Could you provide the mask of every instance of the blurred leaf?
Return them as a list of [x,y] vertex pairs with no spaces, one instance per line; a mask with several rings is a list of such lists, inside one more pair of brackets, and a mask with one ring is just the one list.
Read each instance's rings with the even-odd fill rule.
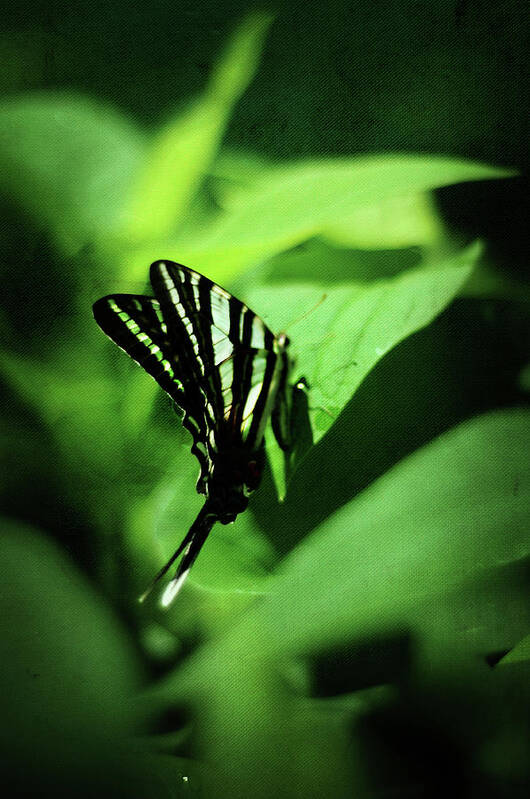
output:
[[386,198],[378,203],[365,205],[353,212],[350,216],[331,224],[323,230],[322,235],[331,242],[339,246],[375,250],[408,247],[414,245],[433,245],[440,241],[443,233],[442,222],[429,194],[425,193],[416,193]]
[[395,276],[405,270],[429,265],[418,246],[402,249],[374,250],[364,250],[336,247],[322,238],[318,237],[303,243],[292,249],[273,257],[264,265],[241,277],[239,282],[245,286],[250,283],[253,275],[259,276],[264,275],[263,280],[275,284],[288,283],[292,284],[314,282],[319,283],[325,278],[326,283],[362,283]]
[[207,234],[208,229],[201,227],[193,232],[193,236],[179,238],[173,237],[165,241],[147,242],[131,249],[124,250],[122,261],[124,266],[123,275],[133,284],[144,280],[150,264],[157,259],[173,260],[186,265],[206,275],[213,280],[223,285],[244,272],[248,267],[268,258],[270,254],[270,247],[264,243],[261,247],[254,243],[248,246],[234,247],[229,241],[210,247],[201,245],[201,236]]
[[482,262],[479,267],[471,276],[463,288],[463,296],[486,298],[498,298],[530,305],[530,287],[527,280],[521,279],[491,263]]
[[518,380],[518,384],[521,390],[525,393],[530,393],[530,363],[524,366],[519,375]]
[[[363,249],[385,249],[405,247],[418,244],[431,245],[442,237],[443,225],[429,193],[405,193],[400,195],[388,197],[377,203],[363,205],[350,215],[332,222],[322,231],[322,235],[334,245]],[[249,193],[256,189],[256,184],[263,183],[263,175],[274,174],[275,167],[252,154],[229,151],[222,151],[210,171],[214,179],[214,191],[219,205],[224,209],[230,211],[245,204]]]
[[134,183],[122,213],[121,235],[128,242],[167,237],[182,219],[218,148],[234,106],[255,74],[263,41],[271,20],[269,16],[254,12],[246,18],[236,31],[214,71],[202,97],[198,99],[183,113],[170,120],[156,136]]
[[261,660],[246,649],[244,640],[212,664],[211,679],[201,685],[199,691],[200,700],[195,717],[195,735],[208,763],[217,765],[214,777],[205,795],[227,795],[235,799],[301,796],[313,799],[328,797],[347,799],[352,796],[352,777],[348,754],[350,717],[309,701],[290,690],[281,669],[275,664]]
[[[189,451],[192,442],[179,446],[177,452],[162,477],[147,495],[132,498],[129,508],[126,533],[129,548],[138,564],[142,566],[137,578],[136,591],[138,595],[143,592],[156,572],[160,569],[173,553],[180,543],[200,508],[201,503],[194,490],[198,469],[196,460]],[[173,515],[168,514],[167,510],[174,500],[176,505]],[[162,535],[157,534],[162,523]]]
[[223,147],[209,169],[209,174],[212,179],[212,190],[219,206],[225,210],[229,210],[242,202],[245,195],[265,172],[271,168],[271,163],[261,155],[250,151],[232,150]]
[[[201,228],[194,239],[189,237],[182,241],[182,254],[202,272],[211,267],[213,279],[221,281],[229,279],[241,268],[242,261],[249,265],[278,253],[327,230],[332,226],[345,223],[355,214],[370,213],[360,209],[380,207],[381,202],[399,202],[399,197],[406,197],[458,182],[506,177],[513,175],[511,171],[464,160],[429,156],[401,155],[386,155],[303,162],[267,171],[236,207],[223,214],[206,229]],[[409,244],[415,237],[409,232],[406,238]],[[369,237],[373,247],[376,232]],[[407,198],[406,207],[412,202]]]
[[[273,330],[289,329],[289,322],[310,311],[296,326],[291,347],[296,357],[296,378],[303,375],[309,381],[310,391],[309,400],[315,443],[321,438],[366,376],[386,353],[409,335],[427,324],[449,304],[471,272],[480,251],[478,243],[429,269],[410,270],[391,278],[370,283],[327,286],[324,281],[318,286],[303,285],[265,286],[250,290],[246,299],[250,306],[263,317]],[[314,309],[315,303],[321,299],[323,290],[327,298]]]
[[[347,246],[368,246],[379,249],[414,244],[436,245],[439,235],[438,223],[425,206],[426,200],[418,199],[422,192],[456,182],[511,176],[512,172],[472,162],[428,156],[393,155],[305,162],[267,171],[237,203],[208,224],[195,224],[191,218],[174,237],[141,245],[129,250],[124,258],[128,265],[127,273],[131,279],[140,280],[145,276],[147,265],[158,258],[167,258],[189,265],[224,285],[244,271],[320,234],[325,235],[330,228],[348,228],[353,218],[359,235],[352,233]],[[388,231],[378,238],[377,229],[381,216],[387,219]],[[373,219],[371,232],[367,227],[366,217]],[[397,206],[402,208],[403,215],[400,221]],[[325,263],[320,270],[325,274]]]
[[528,600],[528,558],[519,559],[514,558],[511,562],[498,564],[475,571],[451,588],[434,594],[416,607],[414,624],[416,640],[421,637],[421,646],[417,647],[414,662],[415,674],[428,682],[433,676],[433,667],[440,674],[458,674],[459,670],[472,669],[479,663],[489,668],[505,652],[512,649],[530,627],[530,606]]
[[63,448],[77,459],[81,456],[97,463],[105,463],[109,451],[115,451],[121,440],[119,426],[116,422],[119,397],[116,392],[117,383],[87,358],[77,359],[66,351],[63,360],[50,360],[44,364],[9,353],[0,352],[0,372],[17,393],[46,423]]
[[3,752],[8,754],[14,773],[23,769],[24,778],[37,783],[64,779],[78,782],[82,789],[84,779],[92,784],[92,769],[97,762],[97,775],[113,771],[111,751],[116,756],[134,731],[131,698],[140,685],[141,673],[134,649],[121,624],[87,582],[50,541],[29,528],[3,519],[0,540],[0,586],[0,655],[3,669],[1,738]]
[[530,634],[523,639],[499,662],[498,666],[522,662],[530,662]]
[[42,59],[36,51],[34,37],[27,35],[28,29],[17,30],[16,26],[5,26],[0,35],[0,62],[2,66],[0,81],[2,95],[6,95],[21,91],[27,91],[28,87],[41,84],[43,78],[43,70],[44,64]]
[[145,140],[138,130],[125,118],[104,104],[77,95],[54,93],[41,93],[4,101],[0,106],[0,165],[3,176],[2,191],[30,215],[36,225],[51,232],[57,245],[63,253],[71,253],[105,235],[112,225],[134,172],[143,157]]
[[145,677],[137,658],[136,649],[119,620],[87,581],[51,541],[26,526],[2,519],[0,541],[0,655],[2,663],[2,677],[0,741],[3,753],[2,776],[12,779],[18,795],[62,795],[66,792],[80,797],[111,796],[143,797],[154,794],[161,799],[190,795],[190,778],[197,785],[201,770],[191,761],[152,754],[147,745],[136,738],[140,722],[132,701]]

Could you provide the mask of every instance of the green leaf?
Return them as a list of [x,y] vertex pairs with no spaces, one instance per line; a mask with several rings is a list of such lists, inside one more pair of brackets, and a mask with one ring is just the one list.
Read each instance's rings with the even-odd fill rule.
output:
[[530,287],[527,280],[512,273],[506,269],[500,268],[498,264],[482,262],[480,266],[473,274],[463,289],[463,295],[470,297],[477,297],[483,299],[500,299],[530,305]]
[[97,774],[114,773],[113,759],[125,746],[135,727],[131,699],[139,687],[142,675],[133,646],[121,624],[86,580],[52,542],[28,527],[3,519],[0,540],[0,653],[3,674],[0,740],[7,761],[15,771],[23,767],[26,780],[47,784],[47,780],[64,780],[72,786],[87,779],[92,784],[92,768],[98,763]]
[[130,249],[123,249],[123,277],[133,284],[145,281],[149,266],[154,261],[160,259],[172,260],[186,265],[204,274],[222,285],[226,285],[233,278],[242,274],[248,267],[268,258],[272,252],[268,244],[259,245],[253,242],[250,246],[233,247],[230,241],[210,246],[201,244],[201,236],[208,234],[208,229],[199,226],[192,236],[175,237],[143,243]]
[[220,222],[217,235],[229,233],[228,239],[238,245],[259,240],[284,240],[290,245],[317,232],[365,206],[390,198],[410,195],[461,182],[508,177],[515,175],[514,171],[465,160],[428,155],[390,154],[350,158],[309,161],[274,169],[260,180],[233,214]]
[[251,797],[266,799],[271,796],[284,797],[334,797],[341,799],[352,796],[352,777],[348,756],[350,730],[347,718],[297,695],[287,683],[281,666],[260,660],[247,650],[243,640],[238,645],[211,664],[210,678],[200,686],[201,706],[196,715],[195,733],[200,741],[207,763],[216,765],[214,773],[204,775],[208,778],[204,796]]
[[[227,776],[235,782],[242,779],[255,789],[255,773],[266,769],[267,785],[292,784],[303,759],[296,758],[296,731],[282,714],[293,720],[302,708],[292,692],[279,694],[278,669],[291,658],[298,658],[357,641],[365,642],[384,630],[413,633],[416,641],[438,623],[437,610],[443,596],[442,625],[448,618],[447,598],[463,583],[486,577],[491,570],[529,556],[528,528],[530,476],[527,452],[530,433],[530,413],[518,410],[497,412],[476,418],[447,433],[401,462],[307,538],[284,562],[269,584],[270,594],[260,599],[223,636],[209,642],[180,669],[150,692],[149,699],[157,704],[167,697],[186,697],[199,691],[209,714],[197,718],[210,759],[238,764]],[[242,760],[243,746],[238,735],[227,740],[228,725],[235,714],[243,729],[253,729],[252,745]],[[326,759],[321,742],[312,755],[319,764],[319,779],[326,775]],[[339,723],[333,749],[346,745],[345,731]],[[484,673],[474,663],[471,677]],[[277,729],[281,727],[283,747],[279,745]],[[428,600],[430,616],[425,619],[425,605]],[[422,641],[414,651],[422,657]],[[284,746],[292,756],[283,758]]]
[[138,741],[139,721],[134,701],[145,678],[137,656],[137,651],[121,622],[86,579],[51,541],[31,528],[6,519],[0,519],[0,655],[2,662],[2,675],[0,743],[4,759],[2,772],[23,785],[22,795],[47,795],[106,796],[126,795],[132,799],[153,795],[166,799],[189,794],[187,780],[200,781],[200,767],[181,758],[169,758],[149,751],[148,741]]
[[144,138],[129,121],[107,106],[84,97],[68,94],[42,93],[4,101],[0,106],[0,126],[2,130],[0,145],[0,165],[2,172],[2,190],[32,218],[36,225],[50,231],[57,245],[63,253],[69,254],[102,237],[113,227],[115,217],[134,172],[141,160],[144,150]]
[[210,78],[203,95],[191,104],[187,111],[172,118],[154,138],[146,158],[135,179],[122,212],[121,234],[126,241],[140,242],[151,239],[163,239],[175,230],[185,214],[217,151],[234,106],[255,74],[263,41],[271,20],[267,14],[253,13],[246,18],[236,31]]
[[502,666],[520,662],[530,662],[530,634],[523,639],[500,661],[498,665]]
[[[275,285],[286,283],[292,284],[313,282],[320,283],[325,279],[327,284],[361,283],[372,282],[379,279],[392,277],[408,269],[421,266],[428,266],[427,254],[423,254],[419,247],[410,247],[402,249],[370,250],[345,248],[334,246],[323,238],[317,237],[294,248],[275,256],[266,263],[245,275],[238,282],[245,286],[263,275],[263,280]],[[443,254],[454,252],[454,247]],[[441,258],[440,253],[434,263]]]
[[[334,245],[346,247],[377,250],[406,247],[413,245],[431,245],[441,239],[443,227],[429,192],[416,193],[394,196],[358,208],[349,216],[341,218],[330,224],[322,231],[322,235]],[[214,190],[218,204],[224,209],[230,211],[246,203],[248,193],[256,190],[256,184],[263,183],[264,175],[274,173],[274,166],[255,155],[228,150],[222,151],[210,171],[214,179]]]
[[218,205],[226,211],[244,202],[244,197],[265,172],[271,168],[271,163],[262,156],[250,151],[234,150],[223,147],[208,171],[212,179],[212,189]]
[[408,247],[415,245],[432,246],[442,239],[443,225],[429,193],[413,193],[386,198],[377,203],[364,205],[350,215],[330,224],[322,231],[322,235],[330,242],[339,246],[372,250],[379,250]]
[[[200,233],[195,240],[183,241],[183,255],[201,271],[213,264],[212,278],[221,281],[233,276],[241,266],[242,261],[251,264],[296,245],[314,236],[333,229],[336,225],[347,226],[354,215],[359,220],[364,216],[377,214],[392,204],[394,218],[402,196],[404,218],[411,214],[411,197],[439,187],[467,181],[507,177],[514,175],[512,171],[465,160],[441,157],[392,154],[305,162],[269,170],[237,204]],[[429,233],[419,230],[417,236],[411,232],[412,223],[404,221],[409,230],[401,238],[408,243],[430,240],[438,235],[429,221]],[[374,222],[369,234],[370,246],[389,246],[384,234],[378,245]],[[227,250],[226,257],[215,266],[215,256],[218,260],[223,250]],[[234,252],[236,260],[232,263],[230,249]]]
[[[289,322],[307,314],[293,329],[291,349],[296,357],[296,372],[292,378],[303,376],[309,381],[311,412],[315,443],[322,437],[366,376],[381,358],[403,339],[430,322],[449,304],[471,272],[480,252],[480,246],[476,244],[431,268],[421,268],[404,272],[388,279],[369,283],[352,283],[335,287],[297,284],[294,290],[292,285],[258,287],[245,298],[251,307],[264,318],[274,331],[289,329]],[[325,292],[325,300],[315,307]]]
[[[210,670],[234,649],[241,647],[257,658],[305,656],[356,641],[365,641],[380,630],[418,631],[436,622],[436,597],[447,597],[462,584],[486,576],[489,570],[522,560],[530,554],[528,535],[530,496],[530,471],[527,453],[530,436],[530,412],[518,410],[492,412],[463,423],[403,460],[318,528],[284,559],[275,577],[268,583],[270,593],[259,601],[221,639],[204,647],[186,668],[166,681],[152,696],[186,692],[212,678]],[[434,615],[425,620],[425,602],[434,600]]]
[[266,650],[279,648],[283,653],[298,654],[369,634],[376,626],[405,619],[412,624],[419,623],[414,611],[423,598],[448,591],[478,573],[529,556],[530,550],[527,533],[530,502],[530,473],[528,455],[530,436],[530,413],[518,410],[489,413],[458,426],[399,463],[305,540],[284,562],[268,597],[256,614],[268,633],[262,644]]
[[0,351],[0,372],[7,382],[31,409],[39,414],[64,450],[77,462],[82,457],[93,463],[105,463],[110,452],[119,446],[122,434],[117,419],[118,399],[116,381],[109,375],[104,373],[94,361],[92,352],[84,350],[76,360],[64,353],[56,353],[53,361],[49,360],[45,366],[40,362],[9,353]]

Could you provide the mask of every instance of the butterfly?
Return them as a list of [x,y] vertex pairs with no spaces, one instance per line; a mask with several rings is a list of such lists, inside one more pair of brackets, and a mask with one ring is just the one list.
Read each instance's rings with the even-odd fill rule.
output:
[[[150,266],[150,280],[155,297],[117,293],[101,298],[93,306],[94,319],[106,334],[153,377],[181,410],[183,426],[192,434],[192,452],[198,459],[200,470],[196,488],[205,498],[204,505],[179,547],[158,573],[141,601],[181,555],[176,572],[162,595],[161,604],[167,607],[177,595],[214,524],[231,522],[247,508],[250,495],[260,484],[265,462],[264,433],[269,420],[280,447],[288,453],[291,447],[291,423],[294,387],[288,383],[293,363],[288,351],[289,340],[283,332],[276,337],[257,314],[220,286],[192,269],[174,262],[158,260]],[[305,386],[303,379],[296,386]]]

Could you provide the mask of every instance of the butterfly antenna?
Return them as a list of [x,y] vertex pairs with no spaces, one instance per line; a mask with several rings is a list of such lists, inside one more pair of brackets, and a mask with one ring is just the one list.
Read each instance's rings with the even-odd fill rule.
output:
[[[148,587],[137,600],[141,603],[145,601],[159,581],[167,572],[182,553],[185,552],[181,566],[186,559],[191,549],[194,539],[198,533],[207,530],[204,541],[216,520],[215,515],[211,513],[206,503],[205,503],[182,542],[174,553],[164,566],[158,572]],[[171,582],[168,587],[175,581],[177,574]],[[198,555],[198,550],[194,558]]]

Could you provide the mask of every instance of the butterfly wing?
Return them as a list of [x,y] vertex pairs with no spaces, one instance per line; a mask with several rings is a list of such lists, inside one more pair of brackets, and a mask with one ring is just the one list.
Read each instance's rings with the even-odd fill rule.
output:
[[171,350],[166,326],[162,317],[159,303],[154,299],[140,295],[114,294],[102,298],[93,304],[93,313],[96,321],[103,331],[121,348],[146,370],[176,402],[181,403],[183,386],[175,367],[174,354]]
[[204,398],[192,376],[186,373],[178,353],[173,346],[157,300],[139,295],[117,294],[101,298],[92,306],[95,320],[104,332],[121,348],[151,375],[185,413],[181,423],[191,432],[193,438],[192,451],[199,461],[201,469],[199,480],[201,487],[208,472],[209,461],[204,441],[207,435],[204,410]]
[[215,451],[229,444],[244,445],[250,450],[258,449],[262,442],[265,426],[274,405],[278,388],[284,384],[288,366],[287,354],[264,322],[246,305],[209,279],[180,264],[168,261],[158,261],[151,265],[150,279],[169,333],[174,337],[175,346],[184,340],[190,343],[186,367],[200,387],[206,402],[205,424],[208,431],[208,445]]
[[99,299],[93,306],[95,319],[104,332],[151,375],[184,412],[183,425],[191,432],[193,439],[192,451],[202,467],[196,490],[206,494],[206,482],[212,461],[218,452],[231,447],[243,447],[251,452],[259,449],[263,440],[265,427],[276,402],[277,395],[285,386],[288,367],[287,354],[271,331],[251,309],[215,283],[191,269],[171,261],[157,261],[151,265],[150,276],[156,299],[139,295],[115,294]]
[[[117,294],[102,298],[94,304],[94,317],[106,334],[148,372],[184,411],[183,424],[193,435],[192,451],[198,459],[201,467],[197,490],[206,494],[212,465],[217,456],[239,449],[247,453],[256,453],[262,444],[266,424],[277,404],[278,394],[285,391],[289,365],[285,341],[276,338],[259,317],[245,305],[209,279],[182,265],[166,261],[158,261],[151,265],[150,278],[156,298],[134,295]],[[213,512],[207,501],[181,545],[155,578],[156,583],[181,554],[181,561],[162,598],[162,603],[167,606],[178,593],[212,526],[219,517],[217,511]]]

